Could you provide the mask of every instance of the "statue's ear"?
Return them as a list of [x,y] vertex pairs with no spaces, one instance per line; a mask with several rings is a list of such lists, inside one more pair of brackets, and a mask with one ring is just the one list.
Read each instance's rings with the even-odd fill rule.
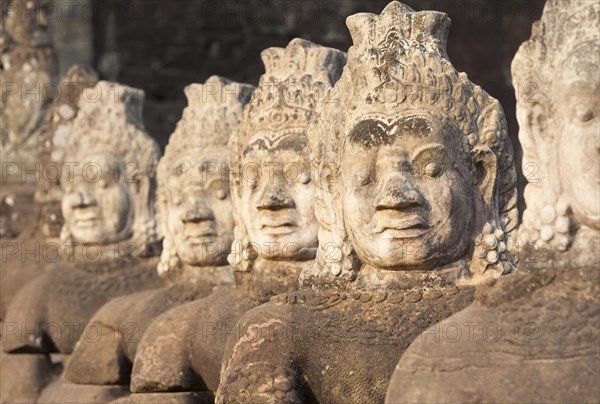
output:
[[338,182],[341,181],[341,175],[340,168],[338,164],[331,162],[327,162],[329,163],[324,163],[320,169],[319,178],[319,185],[323,190],[325,192],[331,193],[335,191],[335,188]]
[[497,176],[497,158],[490,148],[484,145],[479,145],[473,151],[473,158],[476,170],[475,172],[477,185],[482,196],[487,205],[492,208],[494,204],[494,199]]
[[315,216],[319,222],[320,226],[326,230],[331,231],[333,224],[331,208],[327,206],[326,202],[322,199],[320,195],[316,194],[314,197],[314,208]]
[[553,177],[548,171],[541,168],[542,162],[554,153],[555,142],[552,136],[552,131],[548,130],[549,126],[556,124],[551,120],[555,118],[549,115],[545,104],[537,102],[531,102],[530,104],[522,105],[517,109],[517,119],[519,123],[519,141],[523,150],[522,163],[522,168],[523,174],[526,178],[529,185],[539,189],[544,184],[548,185],[548,176]]
[[168,233],[167,229],[168,213],[168,204],[166,195],[157,193],[157,200],[154,208],[156,225],[159,239],[163,239]]
[[333,211],[333,201],[336,190],[337,182],[341,180],[337,164],[331,163],[326,163],[316,169],[318,170],[314,174],[315,187],[314,192],[314,197],[315,215],[319,222],[322,228],[331,231],[334,225],[335,219],[335,214]]
[[[539,143],[543,139],[547,139],[550,134],[548,131],[548,112],[544,104],[536,102],[523,110],[524,119],[519,119],[519,123],[525,126],[525,136],[529,133],[530,139],[525,140],[533,143],[534,145]],[[519,139],[522,135],[522,130],[519,134]]]

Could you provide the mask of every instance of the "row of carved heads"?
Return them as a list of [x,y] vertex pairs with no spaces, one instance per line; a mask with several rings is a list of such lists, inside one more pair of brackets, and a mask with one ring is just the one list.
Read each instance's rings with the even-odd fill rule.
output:
[[[169,187],[189,166],[229,150],[228,168],[217,170],[229,174],[235,227],[233,244],[242,249],[253,244],[251,216],[244,211],[246,174],[243,167],[246,156],[282,150],[310,151],[310,170],[297,178],[302,184],[314,183],[314,213],[319,223],[318,244],[308,242],[294,258],[306,260],[316,257],[315,266],[305,274],[336,280],[353,280],[363,265],[389,270],[426,270],[458,265],[462,275],[476,282],[488,276],[495,277],[513,270],[514,260],[509,250],[518,221],[516,202],[516,171],[504,113],[499,103],[452,66],[445,49],[450,21],[446,14],[430,11],[417,12],[398,2],[391,2],[379,15],[359,13],[346,20],[354,43],[347,54],[296,38],[285,48],[268,48],[261,55],[266,69],[257,89],[216,77],[185,89],[189,103],[158,168],[161,228],[166,237],[159,271],[168,272],[182,265],[175,238],[168,230]],[[527,102],[520,93],[518,111],[525,163],[535,162],[539,167],[539,180],[526,187],[527,205],[521,239],[528,241],[552,242],[562,251],[568,247],[573,230],[572,215],[580,225],[598,227],[593,198],[581,197],[587,185],[599,186],[591,173],[568,183],[563,177],[576,178],[576,159],[565,159],[556,145],[560,142],[567,152],[588,160],[590,155],[566,137],[573,124],[579,132],[595,115],[592,107],[586,109],[586,83],[580,83],[578,74],[598,67],[598,34],[582,22],[600,18],[600,5],[574,1],[571,15],[553,11],[557,2],[549,0],[542,20],[534,26],[533,38],[522,46],[513,63],[514,81],[522,85],[540,74],[553,87],[539,87],[535,101]],[[119,228],[112,243],[130,236],[147,244],[157,239],[153,207],[153,177],[159,151],[141,124],[142,91],[101,81],[93,90],[100,94],[98,102],[82,102],[67,147],[65,160],[84,162],[102,155],[103,163],[119,161],[119,186],[127,188],[134,209],[127,210],[126,225]],[[561,94],[559,75],[581,101],[575,110],[560,111],[557,93]],[[242,271],[250,270],[255,259],[231,253],[228,261]],[[79,197],[85,203],[85,192],[68,189],[64,201]],[[274,199],[279,186],[270,184],[263,193]],[[134,181],[128,181],[127,162],[135,165]],[[72,237],[65,225],[63,239]],[[206,174],[206,167],[195,167],[196,171]],[[218,193],[228,197],[229,188]],[[557,159],[565,170],[558,171]],[[556,56],[549,49],[561,51]]]

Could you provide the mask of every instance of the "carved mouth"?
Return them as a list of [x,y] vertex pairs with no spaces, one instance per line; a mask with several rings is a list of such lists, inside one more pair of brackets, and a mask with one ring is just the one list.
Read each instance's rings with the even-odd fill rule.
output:
[[296,224],[290,220],[283,220],[279,221],[272,220],[268,221],[262,221],[260,228],[261,232],[272,235],[280,235],[293,233],[296,229]]
[[218,235],[213,225],[213,222],[202,222],[200,223],[186,223],[184,226],[184,238],[188,241],[194,243],[200,243],[212,240]]
[[384,235],[390,238],[414,238],[419,237],[428,232],[430,228],[428,221],[424,218],[420,216],[416,215],[402,218],[386,218],[383,220],[379,220],[375,227],[375,233]]
[[75,226],[82,228],[88,228],[93,227],[97,224],[96,223],[98,220],[95,214],[88,214],[86,215],[76,215],[75,218]]
[[187,245],[194,246],[202,245],[205,244],[210,243],[214,243],[217,238],[216,235],[214,236],[205,236],[191,237],[187,237],[186,240]]

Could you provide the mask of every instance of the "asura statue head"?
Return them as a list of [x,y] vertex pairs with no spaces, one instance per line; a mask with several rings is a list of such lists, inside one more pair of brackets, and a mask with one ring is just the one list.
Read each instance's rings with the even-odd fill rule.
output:
[[331,102],[320,104],[320,118],[309,130],[312,152],[319,173],[316,209],[321,226],[317,272],[323,276],[353,279],[364,265],[379,271],[428,271],[456,266],[458,275],[476,281],[484,276],[496,276],[511,271],[513,263],[507,248],[509,236],[517,224],[515,174],[512,146],[507,136],[507,124],[500,104],[468,79],[466,74],[457,72],[448,59],[445,49],[450,20],[445,14],[431,11],[417,12],[397,2],[392,2],[378,15],[363,13],[349,17],[347,23],[354,42],[348,53],[348,65],[332,92]]

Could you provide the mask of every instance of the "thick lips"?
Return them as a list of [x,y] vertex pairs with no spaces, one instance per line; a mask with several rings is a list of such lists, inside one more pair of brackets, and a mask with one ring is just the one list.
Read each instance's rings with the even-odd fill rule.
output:
[[283,224],[285,225],[273,226],[265,226],[261,227],[261,232],[271,235],[281,235],[293,233],[295,230],[296,225],[287,224]]
[[260,231],[266,234],[274,235],[278,235],[289,234],[295,231],[297,227],[294,220],[288,215],[276,215],[270,214],[268,215],[261,215],[259,222]]
[[398,217],[389,217],[387,214],[386,217],[382,217],[377,220],[374,231],[379,234],[385,235],[391,238],[416,238],[426,233],[430,228],[428,221],[424,218],[418,215],[412,215],[405,217],[400,216]]
[[75,226],[85,228],[89,227],[93,227],[96,223],[97,221],[97,217],[95,214],[91,213],[84,213],[78,214],[76,211],[74,214],[75,218],[74,223],[75,221]]
[[188,223],[184,224],[184,238],[188,241],[194,243],[200,243],[212,240],[213,238],[217,236],[216,231],[214,227],[214,222],[210,222],[192,223]]
[[76,220],[75,225],[78,227],[83,228],[87,228],[94,227],[96,223],[96,219],[88,219],[86,220]]

